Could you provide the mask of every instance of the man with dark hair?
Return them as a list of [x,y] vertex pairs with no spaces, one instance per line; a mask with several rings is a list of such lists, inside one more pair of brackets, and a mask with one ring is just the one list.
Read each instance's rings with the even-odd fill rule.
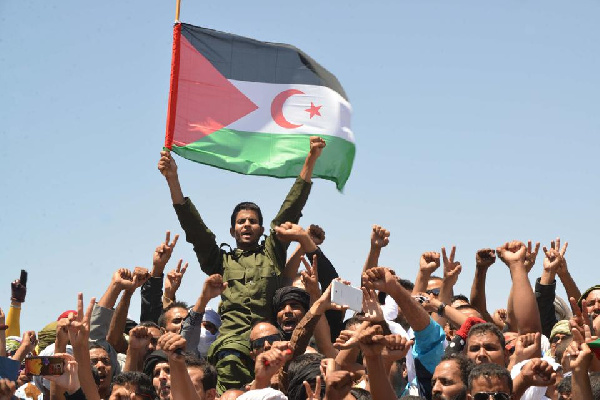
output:
[[170,367],[169,365],[167,355],[161,350],[156,350],[147,357],[144,363],[143,372],[152,379],[152,384],[160,400],[171,400],[171,394]]
[[158,320],[158,325],[163,331],[175,333],[179,333],[181,329],[182,321],[187,317],[188,313],[188,305],[184,302],[177,301],[170,304],[163,312],[160,316]]
[[306,313],[310,306],[310,295],[303,289],[291,286],[286,286],[277,290],[273,299],[273,308],[275,312],[275,319],[279,329],[282,333],[285,340],[290,340],[293,332],[295,328]]
[[112,383],[110,400],[126,398],[127,399],[132,399],[131,395],[133,394],[135,400],[153,400],[156,398],[156,394],[150,378],[143,373],[139,372],[127,371],[119,374],[114,378]]
[[508,365],[509,352],[505,350],[505,341],[504,336],[494,324],[491,323],[475,324],[469,331],[466,342],[466,353],[468,358],[476,364],[489,363],[493,363],[505,367]]
[[475,366],[470,372],[468,380],[468,400],[488,400],[492,398],[495,400],[512,400],[512,379],[510,373],[505,368],[493,363],[486,363]]
[[185,365],[186,363],[188,373],[200,400],[214,400],[216,396],[217,373],[215,368],[205,360],[190,354],[186,354],[185,359]]
[[202,269],[207,275],[220,274],[229,285],[222,294],[219,313],[222,317],[221,333],[209,350],[208,358],[218,369],[218,393],[230,388],[238,388],[252,380],[254,365],[249,355],[250,350],[248,337],[252,321],[271,318],[273,314],[272,300],[276,290],[281,287],[283,278],[287,277],[285,269],[287,248],[291,240],[300,242],[307,252],[315,251],[316,247],[307,233],[297,226],[303,208],[310,192],[312,174],[315,164],[325,145],[325,141],[318,137],[310,137],[310,149],[300,173],[277,215],[271,223],[271,231],[266,240],[260,244],[264,231],[260,209],[253,203],[245,202],[237,205],[231,219],[230,235],[236,240],[236,249],[227,251],[219,247],[214,234],[207,227],[189,198],[184,197],[179,181],[176,163],[168,151],[162,151],[158,169],[166,178],[175,210],[188,242],[192,244]]
[[469,373],[474,364],[460,353],[451,354],[443,356],[442,360],[435,370],[432,379],[432,400],[466,400]]

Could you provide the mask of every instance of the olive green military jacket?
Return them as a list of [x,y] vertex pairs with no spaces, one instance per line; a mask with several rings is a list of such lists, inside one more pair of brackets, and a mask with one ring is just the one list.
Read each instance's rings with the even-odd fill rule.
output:
[[221,274],[229,287],[222,293],[219,311],[222,321],[218,337],[209,352],[209,359],[217,352],[224,349],[230,349],[249,354],[249,331],[253,322],[259,320],[269,320],[273,318],[272,300],[276,290],[282,286],[281,274],[286,264],[286,252],[288,245],[280,242],[275,235],[274,228],[285,222],[298,223],[303,208],[310,192],[311,184],[298,177],[283,203],[278,213],[271,223],[270,233],[265,241],[252,250],[240,250],[226,251],[217,244],[214,234],[205,225],[193,203],[187,197],[184,204],[174,206],[182,228],[185,232],[187,242],[192,244],[202,270],[208,275]]

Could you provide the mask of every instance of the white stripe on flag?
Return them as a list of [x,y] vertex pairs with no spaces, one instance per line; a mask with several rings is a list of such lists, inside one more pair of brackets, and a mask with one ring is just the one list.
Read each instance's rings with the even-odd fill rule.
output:
[[[228,128],[242,131],[271,133],[276,134],[301,134],[337,136],[354,144],[354,135],[351,129],[350,122],[352,109],[350,103],[330,88],[321,86],[294,84],[295,85],[229,80],[235,86],[260,108],[229,125]],[[284,117],[289,123],[302,126],[290,129],[278,125],[272,118],[271,109],[272,102],[278,94],[289,89],[297,89],[305,94],[295,94],[287,98],[282,109]],[[311,106],[311,101],[316,107],[321,106],[319,110],[320,115],[314,115],[311,119],[308,110]]]

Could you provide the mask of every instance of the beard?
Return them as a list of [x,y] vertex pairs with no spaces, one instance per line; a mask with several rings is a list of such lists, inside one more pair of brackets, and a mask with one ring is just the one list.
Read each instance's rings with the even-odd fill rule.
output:
[[436,393],[432,394],[432,400],[466,400],[467,397],[466,388],[463,388],[458,394],[449,397],[444,395],[440,393]]

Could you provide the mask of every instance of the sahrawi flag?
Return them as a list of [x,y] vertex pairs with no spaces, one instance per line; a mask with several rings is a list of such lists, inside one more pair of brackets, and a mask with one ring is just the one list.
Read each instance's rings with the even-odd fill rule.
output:
[[240,173],[278,177],[294,177],[299,174],[309,149],[309,137],[316,135],[322,137],[328,145],[315,165],[313,176],[334,181],[339,191],[343,188],[350,174],[355,152],[354,138],[350,127],[351,107],[346,94],[335,76],[330,73],[304,53],[291,45],[262,42],[239,36],[179,23],[174,26],[174,35],[171,86],[167,124],[166,146],[180,156],[197,162]]

